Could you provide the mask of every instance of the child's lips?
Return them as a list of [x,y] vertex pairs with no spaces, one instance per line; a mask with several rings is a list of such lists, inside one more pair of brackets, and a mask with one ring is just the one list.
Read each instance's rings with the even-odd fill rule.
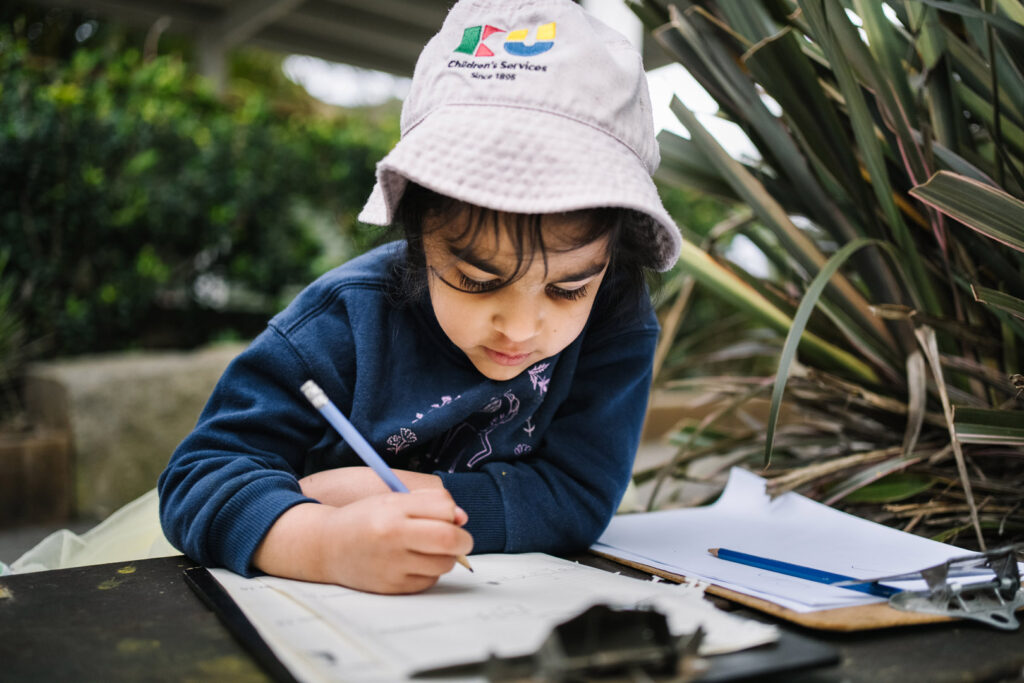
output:
[[506,366],[513,366],[522,364],[531,354],[528,352],[509,353],[490,348],[485,346],[485,351],[490,359],[495,363]]

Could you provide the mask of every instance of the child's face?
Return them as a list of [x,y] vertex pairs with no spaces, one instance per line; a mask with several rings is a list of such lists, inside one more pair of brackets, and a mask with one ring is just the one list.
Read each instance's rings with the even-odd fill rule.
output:
[[[542,254],[525,255],[522,275],[507,285],[501,286],[515,270],[518,262],[514,246],[504,229],[498,231],[481,230],[471,250],[465,251],[465,244],[454,241],[462,232],[461,226],[444,225],[425,231],[423,242],[432,308],[443,331],[483,375],[494,380],[509,380],[538,361],[559,353],[579,335],[587,320],[608,265],[609,248],[607,235],[575,249],[564,236],[576,234],[581,228],[579,216],[553,214],[544,216],[542,222],[547,264]],[[504,214],[498,214],[503,228]]]

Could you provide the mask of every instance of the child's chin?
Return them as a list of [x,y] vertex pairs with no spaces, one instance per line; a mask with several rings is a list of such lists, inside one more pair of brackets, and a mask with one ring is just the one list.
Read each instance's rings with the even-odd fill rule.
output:
[[496,381],[504,381],[512,379],[522,373],[528,367],[528,363],[512,366],[501,365],[490,361],[485,361],[481,362],[475,362],[474,365],[479,372],[489,379]]

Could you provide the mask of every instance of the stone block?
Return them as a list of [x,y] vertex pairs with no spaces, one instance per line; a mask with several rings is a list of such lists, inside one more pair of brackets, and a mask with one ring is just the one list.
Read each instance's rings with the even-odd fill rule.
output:
[[72,510],[71,473],[71,449],[70,440],[66,431],[38,429],[28,432],[0,432],[0,527],[11,527],[17,525],[68,520]]
[[33,423],[70,433],[73,456],[73,495],[75,516],[100,519],[154,487],[172,451],[191,429],[222,372],[245,345],[235,344],[215,346],[192,352],[135,352],[81,357],[31,365],[26,376],[26,408]]

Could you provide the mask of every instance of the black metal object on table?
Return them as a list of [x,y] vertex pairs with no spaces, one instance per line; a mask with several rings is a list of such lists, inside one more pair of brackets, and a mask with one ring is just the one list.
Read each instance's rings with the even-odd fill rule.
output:
[[653,609],[617,609],[600,603],[555,626],[535,653],[511,657],[490,657],[485,660],[421,671],[413,674],[413,678],[429,679],[459,676],[483,676],[489,681],[511,681],[534,678],[552,682],[575,681],[620,674],[654,676],[670,676],[681,681],[692,681],[705,667],[696,652],[704,636],[701,628],[690,634],[675,636],[671,633],[666,615]]

